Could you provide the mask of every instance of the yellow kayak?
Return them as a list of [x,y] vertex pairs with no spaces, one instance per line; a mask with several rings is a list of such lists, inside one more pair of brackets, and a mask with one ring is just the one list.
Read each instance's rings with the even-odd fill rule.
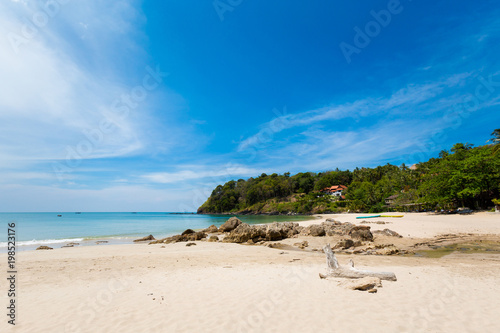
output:
[[403,215],[380,215],[380,217],[388,217],[401,218],[405,216]]

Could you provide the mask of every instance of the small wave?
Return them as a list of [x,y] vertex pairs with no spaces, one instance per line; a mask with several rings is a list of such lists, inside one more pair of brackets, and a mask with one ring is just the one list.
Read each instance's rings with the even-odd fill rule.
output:
[[99,237],[95,236],[97,237],[86,237],[82,240],[85,241],[104,240],[123,240],[134,239],[140,237],[144,237],[142,236],[107,236]]
[[[20,241],[16,242],[16,246],[21,246],[38,245],[51,244],[64,243],[75,242],[79,242],[85,240],[82,238],[74,238],[72,239],[54,239],[38,240],[24,241]],[[7,247],[9,243],[5,242],[0,242],[0,248]]]

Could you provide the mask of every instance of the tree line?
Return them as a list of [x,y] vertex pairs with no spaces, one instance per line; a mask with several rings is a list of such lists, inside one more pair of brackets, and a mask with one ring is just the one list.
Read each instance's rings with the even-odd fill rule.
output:
[[[347,211],[366,212],[378,212],[386,210],[397,210],[450,209],[458,207],[467,207],[475,209],[487,209],[493,205],[492,200],[499,198],[500,184],[500,129],[496,129],[492,134],[491,144],[475,147],[470,144],[457,143],[449,150],[442,150],[438,157],[417,164],[411,168],[404,164],[399,166],[388,164],[371,168],[357,168],[352,171],[339,169],[323,172],[303,172],[293,175],[289,173],[268,175],[264,173],[255,178],[232,180],[216,187],[203,205],[198,209],[198,213],[264,213],[281,214],[294,213],[303,214]],[[320,190],[333,185],[346,185],[345,199],[336,200]]]

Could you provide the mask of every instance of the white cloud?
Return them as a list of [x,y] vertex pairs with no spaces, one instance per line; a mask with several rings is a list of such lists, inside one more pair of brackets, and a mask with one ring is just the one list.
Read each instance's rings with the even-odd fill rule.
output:
[[[443,133],[454,125],[454,122],[444,120],[446,112],[463,103],[468,91],[473,94],[478,81],[473,79],[473,73],[459,73],[437,81],[423,84],[410,84],[397,90],[388,97],[367,97],[351,102],[288,115],[263,124],[257,134],[251,136],[241,142],[238,147],[239,152],[253,148],[267,159],[261,161],[261,165],[279,165],[281,170],[322,170],[338,167],[349,167],[380,163],[388,159],[404,162],[414,158],[409,152],[416,151],[424,151],[428,156],[429,152],[424,143],[435,133]],[[493,99],[481,104],[483,108],[497,100]],[[283,126],[279,127],[273,126],[278,120]]]
[[162,189],[153,189],[143,186],[114,186],[101,189],[68,189],[45,186],[21,185],[7,185],[0,191],[1,211],[6,212],[21,212],[25,211],[44,212],[71,211],[98,211],[103,212],[122,211],[186,211],[184,203],[190,201],[189,193],[180,190],[176,191],[166,191]]
[[259,173],[259,169],[250,168],[234,164],[227,164],[218,168],[212,167],[209,171],[205,168],[202,169],[199,165],[195,170],[185,170],[174,172],[165,172],[151,173],[140,176],[149,182],[162,184],[182,182],[188,180],[210,178],[220,183],[227,179],[244,176],[253,176]]
[[[238,149],[240,152],[253,147],[259,148],[269,142],[269,137],[274,135],[284,130],[302,126],[312,126],[324,122],[350,118],[355,119],[388,113],[395,114],[403,114],[411,110],[416,111],[417,107],[431,100],[440,94],[447,88],[453,87],[458,85],[471,75],[471,73],[461,73],[437,82],[422,84],[410,84],[403,88],[396,90],[393,94],[388,97],[368,97],[352,102],[315,109],[295,114],[284,115],[262,125],[258,133],[244,140],[239,144]],[[420,112],[430,112],[435,110],[429,109],[419,108]],[[454,98],[452,103],[457,102]]]
[[[75,147],[83,141],[88,140],[84,132],[99,129],[99,124],[110,112],[114,100],[131,90],[120,83],[120,73],[110,73],[101,69],[112,65],[115,60],[106,48],[98,48],[106,42],[123,42],[126,46],[120,50],[134,48],[126,35],[132,28],[128,20],[136,14],[126,1],[110,5],[93,2],[78,3],[72,2],[59,6],[52,16],[43,10],[43,5],[32,0],[25,3],[13,2],[0,4],[0,35],[10,37],[0,39],[0,67],[2,87],[0,91],[0,131],[2,138],[0,146],[0,160],[28,160],[61,159],[66,157],[68,146]],[[104,136],[101,142],[93,145],[91,153],[80,157],[87,158],[117,156],[129,154],[138,150],[144,145],[141,135],[140,122],[134,114],[116,120],[115,128]],[[79,22],[88,22],[87,37],[84,42],[71,34],[81,28]],[[34,25],[36,16],[43,23],[43,16],[47,19],[46,23]],[[24,32],[31,28],[38,30],[31,36]]]

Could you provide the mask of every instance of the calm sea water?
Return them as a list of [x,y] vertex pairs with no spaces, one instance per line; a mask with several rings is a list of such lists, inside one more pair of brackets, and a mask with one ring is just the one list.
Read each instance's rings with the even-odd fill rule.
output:
[[[74,213],[0,213],[0,252],[5,252],[7,245],[7,233],[8,223],[15,222],[16,242],[18,250],[31,250],[41,245],[49,245],[55,248],[60,247],[70,242],[78,242],[82,245],[95,245],[96,240],[107,240],[109,244],[128,243],[135,239],[152,234],[156,239],[180,233],[186,229],[202,229],[214,224],[219,227],[231,216],[223,215],[209,215],[162,213],[90,213],[83,212],[79,214]],[[237,216],[244,222],[250,224],[260,224],[273,222],[294,221],[306,220],[312,218],[305,216],[246,216]]]

